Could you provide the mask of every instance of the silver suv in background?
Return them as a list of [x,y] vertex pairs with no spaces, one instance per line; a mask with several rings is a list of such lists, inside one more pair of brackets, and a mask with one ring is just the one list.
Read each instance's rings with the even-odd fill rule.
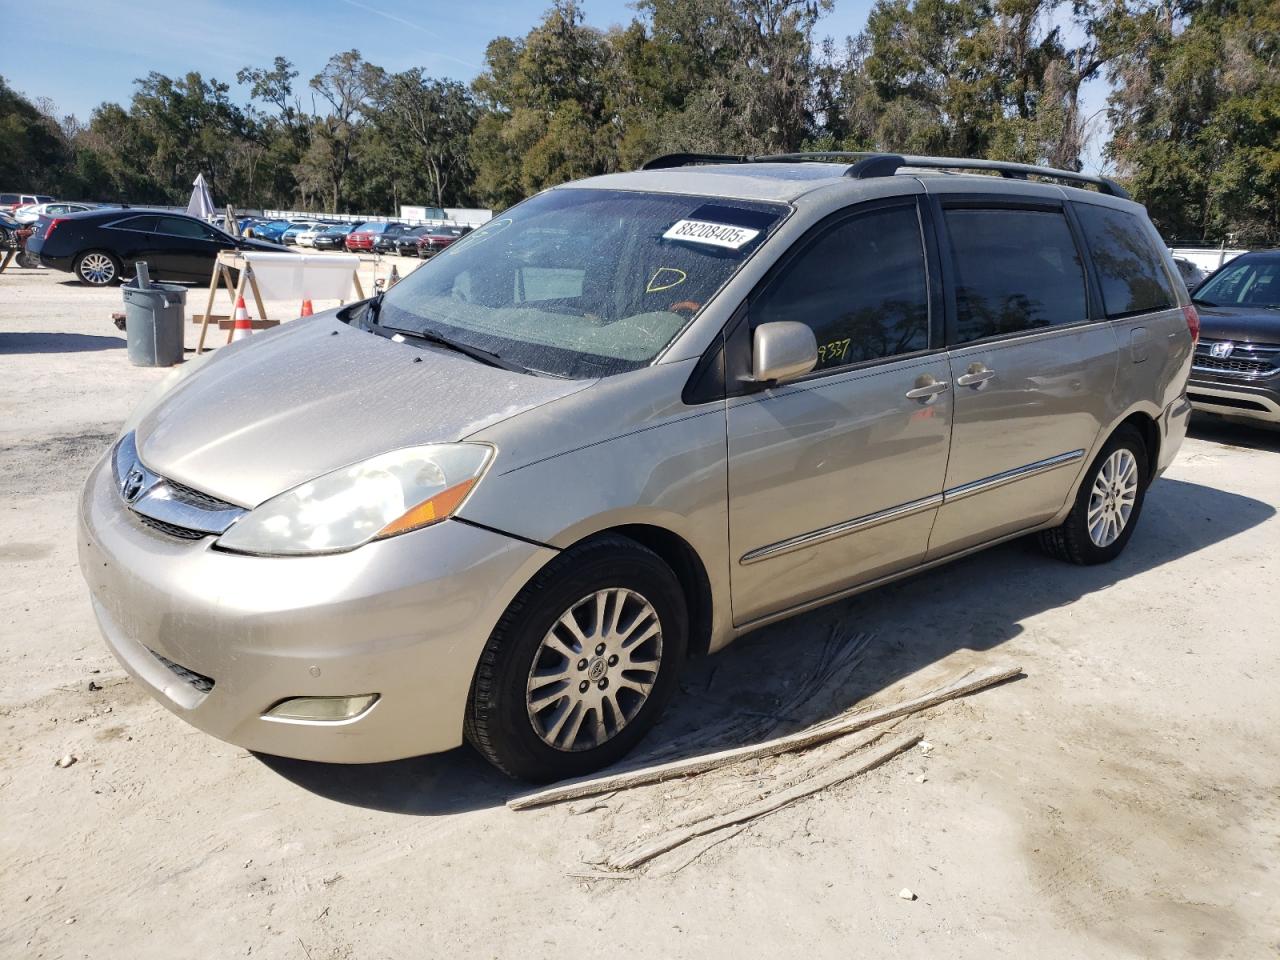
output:
[[80,560],[106,640],[127,670],[166,707],[211,734],[264,753],[342,762],[380,761],[471,744],[504,771],[536,781],[582,774],[619,759],[645,734],[675,689],[680,664],[760,626],[1011,538],[1036,533],[1050,554],[1080,565],[1112,560],[1132,537],[1148,486],[1176,455],[1190,412],[1185,389],[1199,322],[1168,254],[1143,210],[1107,179],[1013,164],[876,154],[751,157],[683,155],[542,192],[458,241],[383,296],[293,323],[219,350],[143,407],[88,480],[80,506]]

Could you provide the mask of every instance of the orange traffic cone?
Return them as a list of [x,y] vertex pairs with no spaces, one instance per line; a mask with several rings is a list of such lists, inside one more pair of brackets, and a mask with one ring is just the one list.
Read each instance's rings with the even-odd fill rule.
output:
[[253,331],[251,323],[243,296],[237,298],[231,342],[241,340],[251,335]]
[[309,299],[304,299],[302,302],[300,317],[312,316],[313,312],[312,301]]

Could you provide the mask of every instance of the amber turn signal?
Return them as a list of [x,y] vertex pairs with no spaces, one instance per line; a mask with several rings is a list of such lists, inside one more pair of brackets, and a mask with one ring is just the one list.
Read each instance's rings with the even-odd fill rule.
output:
[[386,526],[378,533],[377,538],[389,537],[433,524],[448,517],[455,512],[477,481],[476,478],[471,478],[444,490],[419,504]]

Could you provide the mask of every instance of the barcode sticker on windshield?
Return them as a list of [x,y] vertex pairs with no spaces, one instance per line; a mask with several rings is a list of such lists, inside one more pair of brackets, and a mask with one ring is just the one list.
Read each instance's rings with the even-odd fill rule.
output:
[[743,227],[720,223],[696,220],[680,220],[663,234],[663,238],[711,245],[734,250],[739,249],[759,235],[760,231]]

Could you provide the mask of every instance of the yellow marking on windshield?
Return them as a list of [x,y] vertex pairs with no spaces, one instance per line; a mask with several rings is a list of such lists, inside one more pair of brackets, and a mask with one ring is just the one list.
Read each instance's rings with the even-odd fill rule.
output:
[[660,267],[655,272],[646,286],[646,293],[655,293],[674,288],[684,282],[687,278],[687,273],[676,268]]

